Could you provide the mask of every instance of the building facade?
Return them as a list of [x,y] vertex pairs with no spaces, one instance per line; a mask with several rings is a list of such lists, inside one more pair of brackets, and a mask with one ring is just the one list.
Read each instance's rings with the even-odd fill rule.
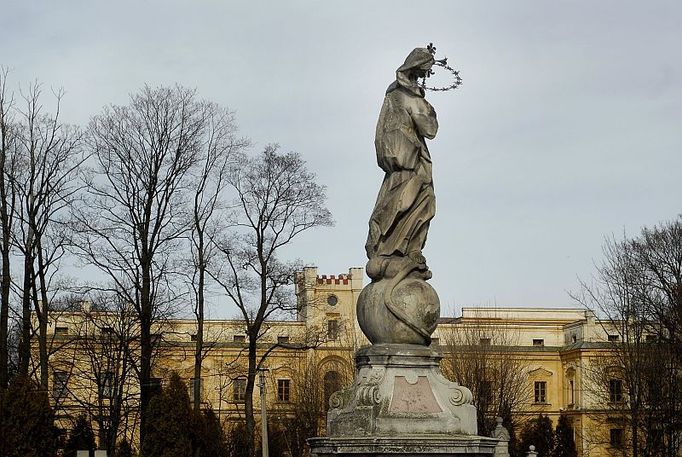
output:
[[[586,457],[620,454],[627,432],[611,407],[624,399],[617,372],[609,375],[604,388],[593,373],[602,367],[619,335],[585,309],[525,308],[462,308],[461,316],[441,318],[431,346],[443,353],[443,370],[447,375],[454,351],[482,351],[515,361],[524,385],[520,387],[521,399],[515,405],[513,414],[521,420],[543,413],[550,416],[555,424],[562,413],[570,417],[579,454]],[[356,349],[368,343],[357,324],[355,306],[363,285],[363,268],[351,268],[347,275],[319,275],[316,267],[308,267],[298,274],[296,292],[298,307],[295,319],[268,322],[258,345],[260,353],[269,352],[263,373],[266,408],[272,422],[283,421],[299,413],[302,407],[319,409],[322,430],[329,395],[353,380],[353,355]],[[77,415],[84,412],[92,417],[100,436],[114,426],[119,435],[136,439],[139,414],[134,363],[125,361],[134,350],[135,324],[123,316],[86,308],[82,310],[55,315],[51,324],[50,388],[61,426],[66,429]],[[227,427],[243,418],[247,338],[243,323],[238,320],[213,320],[205,322],[204,339],[206,345],[201,380],[193,380],[194,349],[196,338],[196,322],[190,319],[177,319],[162,323],[157,330],[158,342],[154,365],[154,383],[160,387],[171,371],[177,371],[187,382],[190,395],[194,393],[193,384],[199,382],[201,405],[212,408]],[[260,412],[260,397],[257,389],[254,396],[256,410]]]

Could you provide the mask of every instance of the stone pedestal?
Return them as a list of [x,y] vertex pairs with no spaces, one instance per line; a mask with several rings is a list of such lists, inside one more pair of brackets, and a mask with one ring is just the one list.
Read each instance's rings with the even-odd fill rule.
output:
[[472,395],[468,389],[450,381],[443,377],[439,368],[440,354],[427,347],[418,345],[398,344],[376,344],[359,350],[356,355],[357,374],[352,386],[331,396],[327,424],[328,436],[393,436],[401,434],[449,434],[476,435],[476,410],[472,403]]
[[317,457],[386,457],[390,456],[413,457],[425,457],[429,456],[448,457],[493,457],[498,440],[492,438],[472,436],[445,436],[441,435],[425,436],[417,436],[404,435],[392,437],[327,437],[313,438],[309,440],[312,454]]
[[415,456],[440,455],[494,456],[499,439],[477,436],[477,419],[476,410],[472,403],[472,394],[468,389],[444,378],[440,371],[439,364],[441,357],[437,352],[425,346],[405,344],[376,344],[360,349],[356,355],[357,372],[353,385],[331,396],[327,424],[328,437],[309,439],[312,454],[319,457],[332,455],[375,456]]

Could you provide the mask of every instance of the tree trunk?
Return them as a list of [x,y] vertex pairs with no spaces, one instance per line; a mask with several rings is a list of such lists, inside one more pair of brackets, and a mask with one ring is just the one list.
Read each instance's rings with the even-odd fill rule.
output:
[[47,341],[47,329],[48,325],[47,312],[47,302],[43,302],[41,315],[39,319],[39,332],[38,336],[39,348],[39,353],[40,361],[39,359],[40,371],[40,380],[41,388],[47,390],[48,388],[49,371]]
[[140,330],[140,369],[139,373],[140,389],[140,443],[143,443],[146,432],[146,426],[147,422],[146,418],[147,408],[150,402],[152,391],[150,383],[151,379],[151,365],[153,350],[153,344],[151,332],[152,314],[152,306],[150,294],[151,290],[151,277],[149,265],[142,265],[142,285],[140,305],[141,309]]
[[120,369],[118,364],[114,364],[114,369],[117,370],[112,379],[112,387],[115,386],[109,408],[109,427],[106,445],[108,455],[114,455],[116,449],[118,432],[121,420],[121,411],[128,370],[127,353],[129,348],[127,348],[127,331],[122,331],[117,342],[117,352],[124,355],[120,362],[121,364]]
[[150,320],[146,314],[141,320],[140,327],[140,369],[139,373],[140,393],[140,443],[142,443],[146,434],[146,411],[151,399],[151,365],[152,345],[150,327]]
[[120,420],[117,414],[114,413],[110,415],[109,427],[108,432],[106,437],[105,446],[108,455],[115,455],[116,445],[116,439],[119,426]]
[[200,282],[197,322],[197,329],[194,366],[193,404],[194,410],[198,412],[200,409],[201,379],[202,373],[203,336],[204,330],[204,318],[203,299],[202,282],[203,270],[200,274],[199,284]]
[[8,188],[5,178],[5,171],[8,148],[8,126],[6,120],[6,109],[4,91],[6,72],[0,75],[1,82],[0,91],[0,136],[2,143],[0,147],[0,227],[2,231],[2,243],[0,247],[2,260],[2,269],[0,281],[0,389],[7,388],[9,377],[8,365],[9,361],[8,339],[9,309],[9,299],[11,283],[10,270],[10,239],[11,231]]
[[[50,306],[49,302],[45,272],[47,267],[44,263],[42,252],[42,246],[40,237],[38,237],[37,246],[38,274],[40,298],[42,303],[38,303],[37,296],[34,298],[37,316],[39,320],[39,336],[40,376],[41,387],[46,390],[48,389],[49,370],[48,355],[48,344],[47,330],[49,318],[48,314]],[[38,286],[34,280],[34,287]]]
[[[631,440],[632,452],[631,457],[639,457],[640,453],[639,432],[638,434],[639,424],[638,417],[634,416],[632,421],[631,428],[632,426]],[[637,411],[633,414],[637,415],[640,413]]]
[[203,310],[201,310],[200,316],[198,319],[195,351],[194,372],[193,399],[193,407],[196,412],[199,412],[201,402],[200,394],[201,396],[201,386],[202,364],[203,340]]
[[[8,368],[9,356],[8,346],[9,300],[11,281],[9,244],[10,240],[9,218],[7,208],[3,169],[5,165],[0,165],[0,223],[2,227],[2,244],[1,251],[2,261],[2,268],[0,288],[0,389],[6,388],[8,384],[9,372]],[[4,156],[1,160],[4,162]]]
[[204,294],[205,276],[204,253],[203,232],[199,231],[198,236],[199,240],[198,253],[198,270],[199,276],[198,280],[197,303],[197,329],[194,364],[193,406],[195,411],[199,413],[200,407],[201,381],[202,369],[203,342],[204,330]]
[[0,389],[6,388],[8,384],[9,376],[8,364],[9,360],[8,339],[9,307],[9,301],[11,282],[10,259],[10,220],[7,201],[8,196],[6,190],[4,171],[5,165],[5,144],[0,157],[0,225],[2,229],[2,244],[1,246],[2,268],[0,288]]
[[246,388],[245,389],[245,410],[247,441],[247,455],[250,457],[255,457],[255,421],[253,405],[253,395],[255,384],[255,380],[257,373],[256,353],[257,347],[256,334],[253,335],[249,334],[248,368]]
[[29,371],[29,367],[31,352],[31,305],[32,263],[30,249],[27,249],[24,260],[24,275],[22,299],[22,328],[19,361],[19,374],[27,378]]

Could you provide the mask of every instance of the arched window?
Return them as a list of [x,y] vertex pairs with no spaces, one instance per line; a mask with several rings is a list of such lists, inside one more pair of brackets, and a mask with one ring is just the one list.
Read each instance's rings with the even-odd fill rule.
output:
[[325,373],[323,382],[324,388],[324,406],[325,410],[329,408],[329,400],[332,394],[337,391],[341,390],[342,386],[342,379],[340,374],[336,371],[329,371]]

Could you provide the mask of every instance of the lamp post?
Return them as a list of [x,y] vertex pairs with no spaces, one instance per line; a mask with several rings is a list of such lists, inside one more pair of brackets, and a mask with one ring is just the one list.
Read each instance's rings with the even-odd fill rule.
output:
[[268,438],[267,422],[266,401],[266,373],[269,369],[262,367],[258,369],[259,373],[259,381],[260,395],[261,411],[262,433],[262,457],[269,457]]

